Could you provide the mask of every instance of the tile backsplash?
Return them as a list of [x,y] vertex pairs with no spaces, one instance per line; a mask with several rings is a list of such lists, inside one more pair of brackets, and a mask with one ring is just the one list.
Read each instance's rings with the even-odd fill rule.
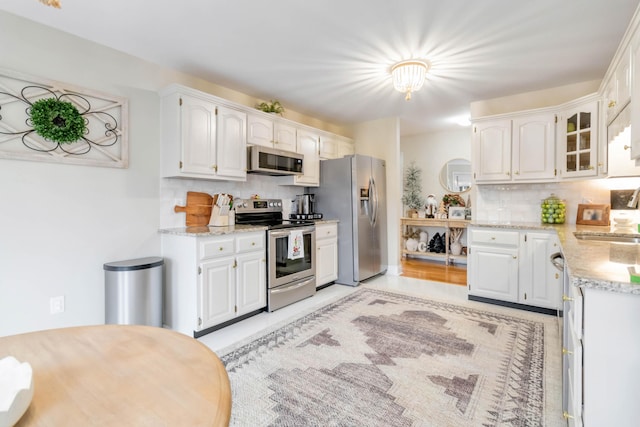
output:
[[[572,224],[576,222],[577,209],[579,204],[591,203],[598,204],[611,204],[610,189],[636,189],[640,184],[640,178],[620,178],[618,179],[598,179],[568,182],[531,184],[509,184],[475,185],[475,199],[472,208],[474,220],[499,224],[506,224],[518,222],[540,222],[540,205],[542,200],[553,194],[566,201],[567,212],[566,217],[567,222]],[[616,212],[612,212],[613,217]]]
[[[256,193],[262,198],[276,198],[285,201],[294,199],[295,195],[305,193],[305,187],[300,187],[288,185],[281,185],[283,178],[265,175],[247,174],[247,182],[201,180],[176,178],[162,178],[160,185],[160,228],[185,227],[185,213],[174,213],[174,207],[178,202],[186,204],[186,195],[188,191],[204,192],[212,195],[218,193],[232,194],[234,198],[249,198]],[[286,211],[287,203],[284,205]]]

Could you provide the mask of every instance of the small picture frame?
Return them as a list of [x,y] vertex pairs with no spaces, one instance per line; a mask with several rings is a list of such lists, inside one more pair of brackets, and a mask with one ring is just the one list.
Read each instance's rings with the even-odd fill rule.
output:
[[455,207],[451,206],[448,211],[449,219],[459,219],[464,220],[466,216],[466,211],[465,207]]
[[596,225],[607,226],[611,223],[609,222],[610,212],[610,204],[579,204],[577,213],[576,224],[587,225]]

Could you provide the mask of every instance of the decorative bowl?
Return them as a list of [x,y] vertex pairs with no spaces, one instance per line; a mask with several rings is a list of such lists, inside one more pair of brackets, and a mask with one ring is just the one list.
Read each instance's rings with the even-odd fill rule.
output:
[[618,225],[623,226],[627,226],[631,225],[633,218],[626,216],[619,216],[613,218],[615,224]]
[[0,360],[0,427],[11,427],[16,424],[26,411],[32,400],[34,391],[33,384],[32,368],[29,363],[25,362],[21,363],[11,355]]

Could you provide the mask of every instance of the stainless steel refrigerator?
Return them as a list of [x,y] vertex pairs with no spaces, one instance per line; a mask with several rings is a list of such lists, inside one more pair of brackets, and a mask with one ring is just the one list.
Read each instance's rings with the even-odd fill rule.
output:
[[324,219],[338,219],[338,276],[337,283],[356,286],[362,281],[387,271],[387,256],[386,195],[386,172],[385,161],[372,157],[360,155],[353,155],[338,159],[324,160],[320,162],[320,187],[309,190],[315,194],[316,210],[324,215]]

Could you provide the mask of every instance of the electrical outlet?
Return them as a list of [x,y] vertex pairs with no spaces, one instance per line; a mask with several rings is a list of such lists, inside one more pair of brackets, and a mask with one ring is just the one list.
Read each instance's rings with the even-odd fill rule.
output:
[[50,300],[50,313],[53,314],[61,313],[65,311],[65,305],[64,296],[58,296],[56,297],[51,297]]

